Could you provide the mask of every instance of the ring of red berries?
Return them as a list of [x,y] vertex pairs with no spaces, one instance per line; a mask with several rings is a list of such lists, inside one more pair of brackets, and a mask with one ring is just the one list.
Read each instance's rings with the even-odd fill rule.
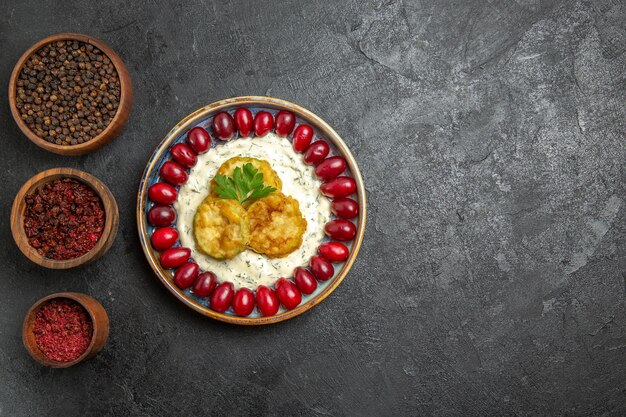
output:
[[315,175],[323,182],[320,187],[321,193],[331,200],[331,209],[334,219],[325,225],[325,235],[334,240],[319,244],[318,253],[311,257],[308,268],[303,266],[296,268],[291,279],[279,278],[271,289],[261,284],[254,292],[246,288],[235,290],[233,284],[227,281],[219,283],[215,274],[209,271],[200,271],[198,264],[191,260],[191,249],[179,246],[179,235],[174,226],[177,216],[172,204],[176,201],[179,187],[187,181],[189,169],[197,163],[197,155],[209,152],[214,142],[209,131],[200,126],[192,128],[187,134],[185,143],[181,142],[174,144],[170,149],[170,159],[163,163],[159,171],[159,180],[148,188],[148,197],[153,203],[147,214],[148,222],[155,227],[150,237],[152,247],[160,253],[159,261],[163,268],[173,270],[173,283],[182,290],[190,289],[195,296],[209,299],[209,307],[219,313],[224,313],[231,307],[234,314],[243,317],[249,316],[256,307],[262,316],[271,316],[277,314],[281,305],[287,310],[295,309],[302,301],[302,295],[312,294],[318,288],[318,282],[326,282],[335,275],[334,263],[344,262],[349,256],[349,248],[343,243],[355,239],[357,229],[352,220],[359,215],[359,204],[351,196],[357,191],[356,181],[344,173],[348,165],[343,157],[330,155],[330,146],[323,139],[314,139],[314,129],[306,124],[299,124],[296,128],[296,117],[291,111],[281,110],[275,114],[262,110],[253,115],[249,108],[241,107],[232,114],[222,110],[213,116],[210,128],[214,137],[222,141],[227,141],[237,137],[264,136],[273,130],[277,136],[291,138],[293,150],[302,154],[306,164],[315,166]]

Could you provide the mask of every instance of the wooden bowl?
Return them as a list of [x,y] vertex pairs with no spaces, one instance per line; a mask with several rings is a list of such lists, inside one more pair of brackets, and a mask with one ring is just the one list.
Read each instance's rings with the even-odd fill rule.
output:
[[[111,246],[117,233],[119,221],[119,214],[117,205],[114,197],[110,190],[98,179],[85,172],[70,168],[53,168],[37,174],[26,182],[19,191],[14,200],[11,213],[11,229],[15,242],[24,255],[34,262],[44,267],[52,269],[68,269],[92,262],[102,256]],[[29,243],[24,228],[24,217],[26,206],[25,197],[44,184],[59,178],[72,178],[88,185],[97,193],[103,204],[106,216],[104,229],[100,238],[94,247],[87,253],[77,258],[65,260],[56,260],[43,257]]]
[[[130,76],[121,58],[107,45],[102,41],[86,35],[74,33],[61,33],[44,38],[33,45],[20,57],[11,74],[9,85],[9,102],[12,115],[20,130],[36,145],[51,152],[62,155],[80,155],[91,152],[107,144],[120,133],[129,116],[133,96]],[[106,54],[115,66],[120,80],[121,88],[120,102],[117,112],[111,122],[100,134],[89,141],[81,144],[64,146],[51,143],[36,135],[21,118],[20,113],[16,106],[16,94],[17,88],[16,84],[21,70],[28,58],[40,48],[47,44],[63,40],[75,40],[92,45]]]
[[[23,344],[31,356],[42,365],[55,368],[67,368],[92,357],[102,350],[107,340],[109,333],[109,319],[105,309],[97,300],[92,297],[85,294],[69,292],[62,292],[49,295],[37,301],[28,311],[23,322],[22,333]],[[59,298],[70,299],[77,302],[85,308],[89,315],[93,324],[93,332],[91,341],[88,347],[83,354],[73,361],[65,362],[58,362],[50,359],[41,351],[37,345],[33,330],[36,314],[41,306],[47,301]]]
[[[288,101],[270,97],[256,96],[244,96],[219,101],[208,105],[192,113],[176,124],[166,136],[149,159],[139,187],[137,207],[137,222],[141,245],[151,267],[162,284],[180,301],[194,310],[206,316],[221,321],[241,325],[263,325],[276,323],[293,318],[311,309],[331,294],[340,284],[347,275],[355,261],[364,237],[366,220],[366,196],[364,183],[356,160],[345,143],[334,129],[318,116],[306,109]],[[334,264],[336,275],[324,282],[320,281],[317,289],[311,295],[303,295],[302,302],[292,310],[281,309],[276,315],[265,317],[255,310],[249,317],[236,316],[230,309],[222,314],[211,309],[207,298],[201,298],[193,294],[190,289],[182,290],[173,283],[173,271],[162,267],[159,261],[160,253],[151,246],[150,237],[156,228],[147,222],[147,213],[152,204],[148,198],[148,188],[156,182],[161,181],[159,171],[160,167],[170,156],[169,150],[173,145],[184,141],[188,131],[197,126],[202,126],[209,130],[213,116],[220,111],[227,111],[231,113],[236,109],[243,107],[248,108],[254,113],[262,110],[274,113],[281,110],[291,111],[296,117],[298,124],[305,123],[313,127],[316,139],[325,139],[331,148],[331,154],[343,156],[347,163],[347,175],[352,176],[356,183],[357,190],[353,197],[358,201],[360,209],[358,216],[354,221],[356,228],[356,235],[351,242],[343,242],[350,247],[349,257],[343,262]],[[213,146],[222,146],[214,144],[222,141],[214,140]],[[210,134],[215,138],[214,131]]]

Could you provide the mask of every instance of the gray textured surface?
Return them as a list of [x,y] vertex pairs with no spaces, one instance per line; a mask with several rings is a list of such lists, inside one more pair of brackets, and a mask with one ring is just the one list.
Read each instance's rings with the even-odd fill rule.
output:
[[[2,181],[0,258],[2,291],[0,302],[0,416],[297,415],[439,415],[626,415],[626,291],[625,98],[626,4],[622,1],[407,1],[211,2],[114,1],[102,6],[86,0],[47,3],[30,0],[0,3],[0,121]],[[370,217],[363,250],[352,272],[332,296],[308,314],[280,325],[263,328],[240,328],[213,322],[185,308],[158,284],[139,249],[134,217],[135,193],[146,159],[170,127],[189,112],[217,99],[246,94],[266,94],[291,100],[317,113],[339,130],[360,163],[368,189]],[[27,47],[42,36],[64,31],[84,32],[106,40],[126,61],[134,81],[135,105],[125,132],[108,147],[86,157],[62,158],[38,149],[20,135],[8,112],[7,85],[13,64]],[[113,249],[97,263],[79,271],[51,272],[37,268],[19,253],[11,238],[8,221],[12,198],[24,181],[45,168],[67,165],[83,169],[106,181],[120,205],[121,229]],[[28,356],[19,341],[22,316],[36,298],[61,290],[84,291],[99,298],[110,313],[112,328],[109,344],[98,357],[74,369],[58,371],[39,368]]]

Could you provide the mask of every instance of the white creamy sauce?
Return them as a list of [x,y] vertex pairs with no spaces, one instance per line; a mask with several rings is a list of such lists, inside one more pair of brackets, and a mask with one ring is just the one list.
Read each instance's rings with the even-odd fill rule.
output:
[[[289,140],[270,133],[263,137],[237,139],[229,142],[219,144],[204,154],[198,156],[197,164],[191,169],[188,180],[179,190],[178,198],[174,205],[178,215],[177,226],[181,245],[190,248],[194,259],[203,271],[213,271],[220,282],[229,281],[237,288],[244,287],[254,290],[259,285],[272,285],[279,277],[291,277],[294,269],[299,266],[307,265],[311,256],[315,254],[318,246],[324,237],[324,226],[330,219],[330,203],[319,191],[320,182],[315,176],[313,167],[306,165],[301,155],[293,151]],[[230,260],[217,260],[204,254],[197,250],[193,230],[193,220],[197,207],[209,193],[209,185],[217,170],[224,161],[235,156],[252,157],[268,161],[282,181],[282,193],[298,200],[301,212],[308,223],[301,247],[285,257],[272,259],[248,249]]]

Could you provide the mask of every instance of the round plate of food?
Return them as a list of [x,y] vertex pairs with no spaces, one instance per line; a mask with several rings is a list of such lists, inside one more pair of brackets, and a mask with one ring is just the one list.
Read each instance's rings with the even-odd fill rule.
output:
[[169,132],[150,158],[141,180],[138,194],[137,221],[142,248],[152,268],[163,285],[183,303],[202,314],[224,322],[246,325],[258,325],[279,322],[296,316],[312,308],[332,293],[345,277],[356,259],[364,234],[366,215],[365,189],[357,163],[343,140],[326,122],[308,110],[287,101],[268,97],[245,96],[219,101],[206,106],[187,116]]

